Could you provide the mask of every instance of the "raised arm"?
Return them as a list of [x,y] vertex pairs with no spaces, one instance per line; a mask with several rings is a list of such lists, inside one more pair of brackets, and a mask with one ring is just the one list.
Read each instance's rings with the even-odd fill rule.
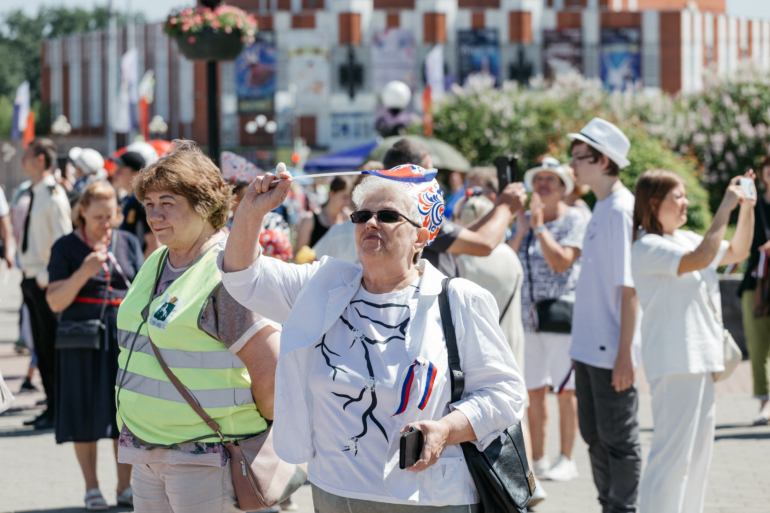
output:
[[233,272],[245,270],[255,263],[261,252],[259,241],[259,237],[264,216],[282,204],[290,190],[292,182],[291,176],[283,163],[279,163],[276,170],[281,180],[271,188],[271,184],[276,180],[276,176],[270,173],[255,179],[248,189],[235,214],[232,229],[228,238],[224,254],[223,267],[223,272]]
[[[739,217],[739,227],[742,235],[735,234],[739,237],[734,253],[727,252],[723,261],[727,260],[727,255],[730,254],[730,263],[743,260],[748,254],[748,247],[744,252],[745,237],[744,230],[753,230],[753,206],[756,200],[748,200],[743,190],[738,184],[741,177],[737,176],[732,179],[726,191],[720,206],[715,215],[712,225],[706,233],[700,245],[694,250],[684,255],[681,260],[678,269],[679,275],[704,269],[708,267],[715,259],[725,234],[731,211],[740,204],[742,210],[747,208],[751,211]],[[749,171],[743,176],[754,177],[753,171]],[[752,232],[748,233],[748,238],[749,247],[751,242]]]
[[507,186],[498,197],[495,203],[495,207],[487,214],[462,230],[456,239],[446,251],[455,254],[466,254],[474,256],[488,256],[492,251],[503,239],[506,230],[514,213],[521,209],[526,200],[526,192],[522,183],[512,183]]
[[530,203],[531,213],[531,217],[530,221],[533,227],[535,235],[540,242],[545,261],[550,268],[557,273],[562,273],[568,270],[579,256],[581,251],[578,247],[564,247],[559,244],[545,227],[538,233],[537,227],[544,225],[544,219],[543,204],[538,193],[533,193]]

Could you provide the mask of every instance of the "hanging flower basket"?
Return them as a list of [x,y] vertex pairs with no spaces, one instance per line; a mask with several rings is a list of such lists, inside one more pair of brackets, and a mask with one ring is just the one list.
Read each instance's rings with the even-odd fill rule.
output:
[[187,59],[207,61],[235,60],[245,46],[253,43],[257,29],[257,22],[253,15],[249,14],[238,8],[225,5],[221,5],[213,10],[207,7],[189,8],[179,12],[173,12],[169,15],[164,27],[166,34],[175,38],[182,53]]

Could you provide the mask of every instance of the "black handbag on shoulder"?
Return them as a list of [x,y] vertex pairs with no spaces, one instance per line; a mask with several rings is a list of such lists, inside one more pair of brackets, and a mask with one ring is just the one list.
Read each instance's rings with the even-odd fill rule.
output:
[[[472,442],[464,442],[460,444],[469,470],[481,500],[481,511],[488,513],[526,513],[526,506],[535,490],[535,478],[529,467],[525,451],[521,423],[505,429],[503,440],[497,439],[481,453]],[[448,284],[452,278],[445,278],[442,282],[442,290],[439,296],[439,304],[443,329],[446,341],[451,382],[451,403],[461,400],[464,389],[464,373],[460,366],[460,360],[447,292]]]
[[563,333],[567,334],[571,333],[573,310],[574,302],[563,299],[549,299],[538,301],[534,301],[533,279],[530,262],[529,250],[531,242],[534,237],[533,233],[530,229],[527,245],[525,249],[526,263],[527,265],[530,299],[533,309],[535,329],[538,332]]
[[[85,349],[98,350],[100,349],[105,330],[105,326],[103,322],[110,288],[110,284],[106,283],[104,296],[100,315],[98,319],[60,321],[57,326],[55,344],[55,349]],[[111,276],[113,264],[111,259],[108,259],[109,263],[107,276]],[[115,240],[117,236],[112,238],[109,251],[113,251]]]

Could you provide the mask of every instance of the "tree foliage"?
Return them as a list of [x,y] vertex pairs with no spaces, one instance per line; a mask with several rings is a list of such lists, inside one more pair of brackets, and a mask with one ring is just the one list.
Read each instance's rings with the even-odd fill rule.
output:
[[[41,93],[41,44],[46,39],[62,37],[106,28],[108,23],[108,10],[102,6],[90,10],[62,7],[41,7],[35,16],[28,16],[20,9],[0,15],[0,70],[0,97],[5,97],[13,101],[17,87],[26,79],[30,82],[31,103],[39,102]],[[128,18],[124,13],[116,13],[117,26],[126,26]],[[10,124],[5,125],[0,122],[0,137],[7,136]],[[132,16],[136,23],[145,23],[143,14]],[[0,103],[0,109],[8,109],[6,100]],[[0,120],[4,120],[8,113],[0,112]]]

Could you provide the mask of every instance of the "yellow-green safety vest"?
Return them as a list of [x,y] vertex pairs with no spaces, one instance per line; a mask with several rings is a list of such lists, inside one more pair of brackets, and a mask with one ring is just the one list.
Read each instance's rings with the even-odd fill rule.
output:
[[150,303],[147,322],[143,322],[142,315],[154,287],[159,265],[164,265],[167,251],[164,247],[155,251],[142,266],[119,309],[117,322],[120,351],[116,392],[120,384],[117,419],[121,431],[125,423],[132,433],[145,442],[163,445],[177,444],[211,434],[205,441],[218,441],[219,437],[205,424],[169,381],[153,352],[148,332],[169,367],[211,417],[221,426],[224,434],[243,437],[264,431],[268,425],[258,412],[251,391],[251,379],[245,366],[239,357],[230,353],[224,345],[199,327],[201,315],[214,290],[221,285],[221,274],[216,264],[217,253],[212,247],[166,290]]

